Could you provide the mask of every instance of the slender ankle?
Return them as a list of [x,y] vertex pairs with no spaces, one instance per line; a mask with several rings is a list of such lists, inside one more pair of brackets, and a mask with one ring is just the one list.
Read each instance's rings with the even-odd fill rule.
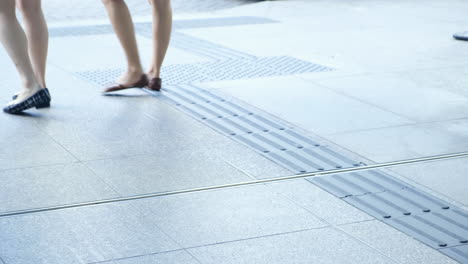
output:
[[147,72],[147,73],[149,77],[154,78],[160,78],[160,72],[159,70],[151,69]]
[[144,73],[143,69],[141,68],[143,67],[130,67],[127,69],[127,73],[131,75],[138,75],[136,74],[140,75]]

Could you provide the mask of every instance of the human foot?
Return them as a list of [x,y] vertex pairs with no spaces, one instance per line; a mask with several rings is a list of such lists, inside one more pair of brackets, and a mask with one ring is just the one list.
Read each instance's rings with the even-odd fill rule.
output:
[[156,91],[160,91],[162,87],[162,80],[158,72],[151,70],[147,73],[149,80],[148,88],[151,90]]
[[117,83],[118,84],[109,87],[104,90],[104,93],[112,92],[130,88],[142,88],[148,85],[148,78],[146,74],[141,74],[137,76],[139,77],[135,77],[136,75],[132,73],[127,73],[118,78]]
[[38,108],[36,109],[48,107],[50,106],[50,95],[46,90],[39,87],[39,89],[33,88],[35,89],[26,89],[20,92],[17,98],[11,102],[5,107],[3,109],[4,112],[12,114],[18,114],[30,108]]
[[138,82],[141,78],[144,73],[143,71],[128,71],[124,73],[119,77],[117,78],[116,83],[125,86],[130,86]]
[[18,104],[19,103],[25,100],[33,95],[42,89],[39,85],[34,86],[29,88],[24,88],[14,95],[11,102],[8,103],[8,105]]
[[[12,98],[12,100],[18,99],[17,98],[19,94],[19,92],[17,93],[15,93]],[[50,93],[48,89],[49,88],[44,88],[46,92],[49,96],[50,100],[51,98]]]

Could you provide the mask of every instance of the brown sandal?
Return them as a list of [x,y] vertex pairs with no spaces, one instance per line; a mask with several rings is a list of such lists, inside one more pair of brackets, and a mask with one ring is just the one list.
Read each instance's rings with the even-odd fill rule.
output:
[[106,88],[103,92],[104,93],[106,93],[118,91],[131,88],[142,88],[148,85],[149,81],[147,75],[145,74],[143,74],[139,80],[135,83],[131,85],[124,85],[120,84]]
[[156,78],[151,78],[148,85],[148,89],[155,91],[160,91],[162,87],[162,82],[161,78],[155,77]]

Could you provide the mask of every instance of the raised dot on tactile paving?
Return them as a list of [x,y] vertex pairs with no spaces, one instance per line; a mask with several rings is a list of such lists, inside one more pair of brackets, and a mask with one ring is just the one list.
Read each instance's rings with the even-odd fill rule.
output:
[[441,247],[446,247],[448,245],[444,243],[442,243],[438,245]]
[[271,151],[266,150],[262,152],[266,153],[269,153]]
[[302,149],[303,147],[304,146],[299,146],[296,148]]
[[447,210],[445,209],[450,209],[450,207],[449,206],[445,206],[441,208],[443,209]]
[[468,243],[468,240],[461,240],[460,243]]
[[318,168],[319,171],[323,171],[325,169],[323,168]]
[[429,209],[424,209],[423,212],[427,212],[425,213],[432,211]]
[[387,219],[392,217],[390,215],[386,215],[382,217],[385,218]]
[[283,148],[280,150],[285,151],[288,149]]
[[343,167],[341,166],[336,166],[337,169],[341,169]]
[[266,129],[264,130],[262,131],[264,132],[268,132],[270,131]]
[[279,130],[285,130],[285,128],[279,128]]
[[411,213],[409,212],[404,212],[403,215],[411,215]]

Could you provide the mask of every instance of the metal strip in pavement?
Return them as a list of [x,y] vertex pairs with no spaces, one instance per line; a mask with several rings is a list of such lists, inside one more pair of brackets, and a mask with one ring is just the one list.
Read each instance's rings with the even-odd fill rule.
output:
[[412,164],[458,158],[468,157],[468,152],[463,152],[459,153],[456,153],[434,156],[403,160],[356,167],[324,171],[280,177],[251,181],[229,184],[204,187],[165,192],[153,193],[141,195],[109,199],[99,200],[95,201],[54,206],[32,209],[13,211],[0,213],[0,218],[5,217],[44,212],[60,210],[83,207],[104,204],[135,200],[151,198],[174,195],[224,189],[228,188],[245,186],[261,184],[313,177],[319,177],[328,175],[341,173],[361,171],[373,169],[384,168]]

